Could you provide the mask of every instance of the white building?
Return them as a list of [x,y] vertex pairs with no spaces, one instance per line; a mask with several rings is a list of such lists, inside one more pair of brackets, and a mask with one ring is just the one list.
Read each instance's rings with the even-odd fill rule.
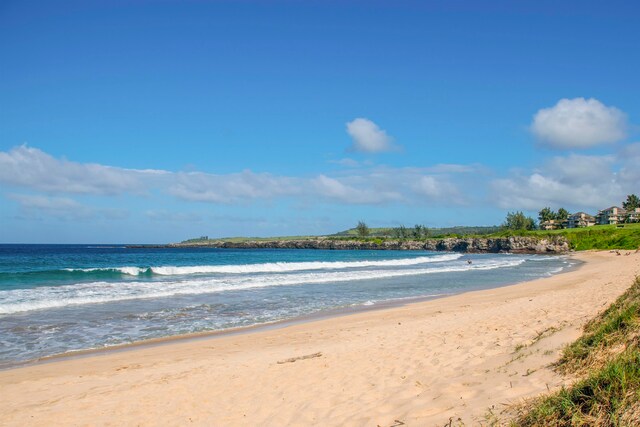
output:
[[596,217],[596,223],[600,225],[619,224],[625,222],[626,212],[624,209],[616,206],[613,206],[606,209],[599,211]]
[[567,228],[577,228],[594,226],[596,223],[596,219],[595,217],[584,212],[578,212],[573,214],[568,217],[568,223]]

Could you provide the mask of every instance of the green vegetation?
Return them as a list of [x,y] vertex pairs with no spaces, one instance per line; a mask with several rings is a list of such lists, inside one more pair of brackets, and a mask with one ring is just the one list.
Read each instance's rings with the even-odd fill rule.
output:
[[501,228],[498,226],[456,226],[458,227],[440,228],[430,228],[430,236],[439,238],[444,237],[462,237],[485,236],[498,232]]
[[637,195],[633,194],[629,195],[628,195],[626,200],[623,204],[623,208],[626,210],[632,210],[636,208],[640,207],[640,199]]
[[356,227],[356,230],[358,237],[363,238],[368,236],[370,232],[368,227],[365,222],[361,221],[359,221]]
[[552,210],[548,206],[539,211],[538,218],[541,223],[551,221],[553,220],[562,222],[568,219],[569,213],[565,208],[561,208],[556,212]]
[[583,336],[566,348],[559,364],[560,370],[572,372],[579,371],[580,366],[590,365],[595,361],[590,359],[601,355],[627,341],[631,333],[640,331],[640,277],[638,277],[632,286],[605,311],[585,325]]
[[545,207],[539,211],[538,218],[540,222],[543,222],[555,219],[556,214],[549,207]]
[[566,209],[563,208],[559,208],[556,214],[556,219],[562,221],[567,220],[570,214],[569,213]]
[[514,230],[497,227],[459,227],[435,229],[428,229],[422,225],[408,228],[402,226],[394,229],[388,228],[369,228],[366,235],[360,235],[355,228],[329,236],[292,236],[260,238],[256,237],[233,237],[214,239],[204,238],[192,239],[182,242],[190,244],[204,244],[222,241],[236,243],[251,241],[270,241],[277,240],[281,241],[315,239],[320,237],[332,239],[359,240],[372,241],[379,245],[386,239],[411,239],[415,240],[434,239],[449,237],[478,237],[495,238],[517,236],[531,237],[540,239],[561,236],[567,239],[573,250],[609,250],[613,249],[628,250],[634,250],[640,247],[640,224],[601,225],[583,228],[552,230]]
[[430,234],[430,230],[424,225],[417,224],[412,228],[408,228],[403,225],[402,226],[391,229],[391,234],[394,238],[399,239],[408,239],[419,240],[428,238]]
[[508,213],[502,228],[515,231],[520,230],[533,230],[537,227],[534,219],[530,217],[526,217],[523,212],[517,211],[519,212],[513,212]]
[[[235,237],[211,239],[207,236],[183,241],[182,244],[205,245],[220,242],[240,243],[250,241],[282,241],[324,238],[330,239],[370,241],[382,246],[384,239],[401,239],[422,240],[429,239],[475,237],[498,238],[517,236],[539,238],[537,239],[564,237],[573,250],[634,250],[640,247],[640,223],[629,223],[614,225],[600,225],[582,228],[565,229],[569,213],[564,207],[554,211],[549,207],[544,207],[538,214],[539,222],[560,228],[553,230],[536,230],[536,221],[519,211],[508,213],[502,226],[483,226],[439,228],[431,228],[418,224],[410,228],[401,225],[393,228],[371,228],[363,221],[359,221],[356,227],[335,234],[324,236],[293,236],[260,238],[254,237]],[[630,194],[622,205],[631,211],[640,205],[640,199],[634,194]],[[627,221],[632,217],[627,214]]]
[[558,236],[566,238],[570,245],[571,249],[578,251],[589,250],[610,250],[614,249],[627,250],[634,250],[640,248],[640,223],[633,224],[601,225],[579,228],[552,230],[512,230],[504,229],[498,232],[485,236],[488,237],[502,237],[519,236],[539,238],[552,238]]
[[559,371],[576,373],[584,377],[574,384],[548,396],[534,400],[528,405],[522,407],[516,419],[511,424],[515,426],[631,426],[640,424],[640,276],[628,291],[624,294],[604,312],[586,325],[583,336],[565,349],[564,353],[557,367]]
[[[498,232],[502,229],[497,226],[462,226],[439,228],[428,228],[423,225],[419,225],[409,228],[403,225],[392,228],[388,227],[378,228],[369,227],[369,237],[401,239],[415,239],[417,227],[420,231],[420,239],[429,238],[458,237],[475,236],[482,236]],[[356,228],[347,230],[330,235],[325,237],[336,238],[358,237]]]
[[569,242],[571,248],[578,251],[585,250],[602,250],[619,249],[634,250],[640,247],[640,224],[626,224],[622,225],[601,225],[583,228],[542,231],[536,231],[525,233],[522,235],[538,236],[542,237],[547,236],[564,236]]
[[572,386],[541,400],[525,414],[520,416],[512,425],[517,426],[631,426],[638,425],[640,408],[640,349],[637,342],[629,347],[602,368]]

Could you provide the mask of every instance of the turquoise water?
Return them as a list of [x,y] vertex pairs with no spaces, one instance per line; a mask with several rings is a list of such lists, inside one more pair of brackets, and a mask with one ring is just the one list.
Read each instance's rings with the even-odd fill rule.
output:
[[368,307],[385,302],[442,296],[477,289],[499,286],[551,275],[571,266],[573,261],[561,256],[514,255],[506,254],[468,254],[402,251],[263,250],[203,249],[129,249],[119,245],[0,245],[0,367],[8,367],[42,357],[84,349],[99,348],[159,337],[261,324],[347,307]]

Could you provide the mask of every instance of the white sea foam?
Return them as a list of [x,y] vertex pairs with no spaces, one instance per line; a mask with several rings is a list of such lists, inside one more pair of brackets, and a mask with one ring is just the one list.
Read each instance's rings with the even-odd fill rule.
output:
[[150,271],[154,274],[165,276],[220,273],[225,274],[272,273],[291,272],[313,270],[333,270],[353,268],[380,267],[398,267],[450,261],[461,258],[461,253],[432,256],[426,256],[411,258],[380,260],[354,261],[283,262],[252,264],[220,265],[185,266],[169,266],[135,267],[130,266],[118,267],[75,269],[67,269],[67,271],[81,271],[85,272],[104,271],[116,271],[128,275],[141,275]]
[[138,275],[143,274],[149,271],[149,267],[122,266],[124,267],[115,267],[93,268],[65,268],[64,271],[75,272],[87,272],[85,273],[94,272],[119,272],[126,275],[130,275],[134,276]]
[[96,282],[50,287],[41,287],[0,292],[0,314],[10,314],[27,311],[62,307],[139,299],[158,298],[182,295],[208,294],[227,291],[237,291],[268,287],[341,282],[433,274],[439,273],[486,270],[514,267],[523,263],[525,259],[504,259],[496,260],[478,261],[472,264],[463,264],[436,266],[429,268],[381,270],[355,270],[323,272],[308,272],[293,274],[276,274],[241,276],[235,275],[219,278],[209,278],[153,282],[136,281],[128,282]]
[[552,276],[559,273],[563,271],[565,267],[561,267],[563,266],[559,267],[558,267],[546,273],[546,276]]

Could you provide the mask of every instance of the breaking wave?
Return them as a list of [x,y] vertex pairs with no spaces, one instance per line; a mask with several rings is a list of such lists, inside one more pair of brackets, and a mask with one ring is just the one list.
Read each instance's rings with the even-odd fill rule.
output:
[[[90,304],[95,304],[138,299],[159,298],[181,295],[193,295],[271,287],[326,283],[334,283],[453,272],[489,270],[514,267],[524,263],[525,259],[506,259],[466,264],[435,266],[429,268],[357,270],[289,273],[296,270],[288,270],[289,274],[283,273],[259,275],[234,275],[218,278],[207,277],[168,281],[146,281],[94,282],[57,286],[44,286],[27,289],[16,289],[0,293],[0,314],[10,314],[27,311]],[[429,262],[438,257],[426,257],[421,263]],[[360,262],[338,263],[348,265],[367,263]],[[294,263],[298,264],[317,264],[315,263]],[[378,266],[390,264],[374,264]]]

